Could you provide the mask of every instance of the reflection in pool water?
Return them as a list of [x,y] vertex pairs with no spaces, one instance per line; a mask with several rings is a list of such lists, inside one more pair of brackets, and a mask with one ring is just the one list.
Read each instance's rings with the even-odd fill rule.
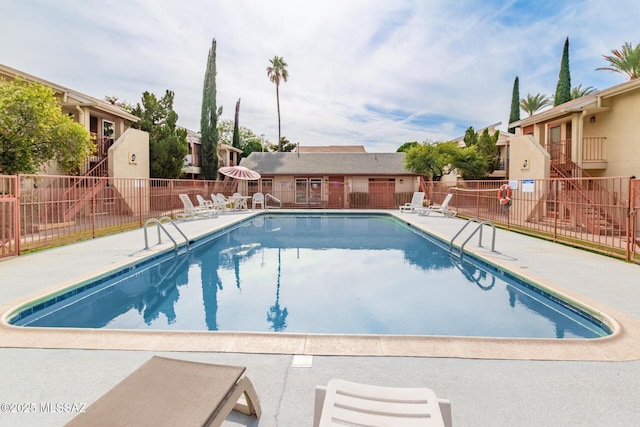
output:
[[582,315],[502,273],[490,269],[468,256],[462,262],[450,256],[447,248],[387,215],[299,215],[267,214],[250,220],[231,230],[194,244],[191,251],[181,255],[171,254],[113,277],[55,304],[45,303],[31,314],[22,314],[12,320],[14,324],[30,326],[177,330],[245,331],[316,333],[437,335],[559,338],[591,338],[607,335],[609,331]]

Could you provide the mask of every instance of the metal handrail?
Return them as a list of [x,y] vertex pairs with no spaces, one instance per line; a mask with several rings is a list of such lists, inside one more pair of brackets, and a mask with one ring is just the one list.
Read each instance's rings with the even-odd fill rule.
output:
[[482,247],[482,230],[484,225],[489,225],[492,227],[493,231],[491,249],[492,252],[495,252],[495,242],[496,228],[494,224],[490,221],[481,221],[477,218],[470,218],[451,240],[450,243],[450,253],[453,253],[453,242],[462,232],[469,224],[474,222],[479,224],[467,238],[460,247],[460,252],[459,256],[461,260],[464,253],[464,247],[469,240],[480,230],[479,238],[479,242],[478,246]]
[[158,219],[154,218],[149,219],[145,222],[144,227],[145,249],[149,249],[148,239],[147,228],[149,224],[154,223],[159,227],[157,227],[158,233],[158,243],[162,243],[160,230],[164,231],[166,235],[170,238],[174,245],[174,249],[177,253],[178,245],[176,241],[166,229],[163,225],[162,221],[166,220],[171,223],[182,236],[185,240],[186,244],[187,252],[189,251],[189,240],[187,237],[177,225],[169,216],[164,216]]
[[[483,285],[480,281],[481,277],[477,278],[473,275],[466,271],[463,264],[466,261],[460,260],[452,260],[454,265],[468,280],[473,282],[481,289],[487,291],[491,289],[495,286],[496,276],[491,273],[491,285]],[[470,263],[467,264],[471,265]]]
[[[265,195],[265,210],[269,210],[269,206],[267,200],[269,198],[278,203],[277,209],[282,207],[282,201],[277,198],[269,193],[268,193],[266,194]],[[275,208],[276,208],[276,206],[272,206]]]

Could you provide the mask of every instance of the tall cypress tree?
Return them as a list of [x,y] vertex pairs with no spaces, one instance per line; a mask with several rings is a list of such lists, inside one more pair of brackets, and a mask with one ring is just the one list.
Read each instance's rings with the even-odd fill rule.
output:
[[554,99],[554,107],[569,101],[571,100],[571,81],[569,65],[569,40],[567,36],[565,42],[561,62],[558,81]]
[[203,87],[203,95],[201,115],[201,137],[202,159],[202,169],[205,180],[213,180],[217,179],[218,162],[217,155],[218,134],[217,125],[217,121],[218,115],[216,103],[216,64],[215,60],[216,50],[216,40],[213,39],[211,47],[209,51]]
[[[520,108],[519,85],[519,77],[517,76],[515,77],[512,93],[511,107],[509,120],[509,124],[520,120]],[[508,128],[508,132],[515,133],[515,128]]]
[[240,97],[236,103],[235,114],[234,128],[233,135],[232,146],[239,149],[240,147],[239,123]]

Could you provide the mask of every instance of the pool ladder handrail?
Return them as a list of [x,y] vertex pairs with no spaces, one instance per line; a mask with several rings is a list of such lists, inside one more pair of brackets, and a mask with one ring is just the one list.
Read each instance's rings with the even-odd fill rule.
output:
[[172,265],[168,271],[164,274],[162,276],[160,280],[154,283],[155,287],[158,288],[163,284],[165,280],[175,272],[184,262],[188,257],[181,258],[181,256],[189,252],[187,251],[181,254],[176,251],[174,254],[174,261]]
[[189,240],[184,233],[171,218],[167,216],[163,216],[158,219],[154,218],[150,218],[145,222],[144,227],[145,249],[149,249],[147,229],[149,224],[153,223],[157,225],[158,239],[158,244],[162,243],[161,236],[161,229],[170,239],[174,245],[174,249],[177,253],[178,249],[178,244],[171,234],[167,231],[162,222],[164,219],[171,223],[182,236],[185,240],[186,246],[186,251],[189,252]]
[[495,275],[491,275],[491,285],[483,285],[480,281],[481,277],[476,278],[476,277],[465,270],[463,263],[465,262],[461,258],[457,260],[451,259],[454,265],[469,281],[473,282],[482,290],[488,291],[492,289],[495,285],[496,278]]
[[458,237],[467,226],[473,222],[478,223],[478,225],[473,231],[467,238],[460,247],[459,259],[462,259],[464,252],[464,247],[469,240],[479,231],[479,242],[478,246],[482,248],[482,231],[484,225],[489,225],[492,227],[493,231],[491,247],[491,252],[495,252],[495,244],[496,228],[494,224],[490,221],[481,221],[477,218],[470,218],[456,234],[450,241],[450,253],[453,254],[453,244],[454,240]]
[[[282,207],[282,201],[271,194],[270,193],[266,193],[268,194],[265,194],[265,210],[267,210],[271,207],[274,208],[278,208],[278,209]],[[267,199],[271,199],[275,202],[278,203],[278,206],[269,206],[268,203]]]

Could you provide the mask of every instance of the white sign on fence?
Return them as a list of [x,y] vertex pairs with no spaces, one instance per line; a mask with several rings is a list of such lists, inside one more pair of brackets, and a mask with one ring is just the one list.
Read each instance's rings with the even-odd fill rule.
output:
[[532,179],[530,180],[522,180],[522,192],[527,192],[531,193],[534,192],[534,185],[535,181]]

